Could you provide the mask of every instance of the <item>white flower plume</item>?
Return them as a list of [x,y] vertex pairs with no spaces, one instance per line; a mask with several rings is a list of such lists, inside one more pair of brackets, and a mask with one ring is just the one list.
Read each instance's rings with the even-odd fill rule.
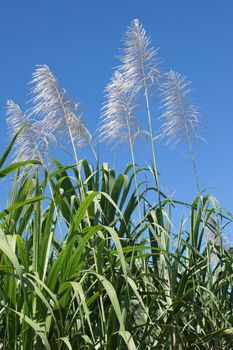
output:
[[148,37],[144,28],[137,18],[131,22],[131,26],[127,30],[124,37],[123,42],[125,46],[123,50],[123,54],[120,59],[122,64],[120,67],[120,69],[136,94],[142,89],[154,84],[156,80],[160,77],[160,73],[158,69],[159,61],[157,55],[157,50],[150,46],[151,41],[149,37]]
[[135,106],[132,95],[130,87],[127,82],[119,71],[116,71],[113,76],[110,82],[106,87],[106,101],[103,107],[102,119],[102,126],[98,129],[99,133],[99,139],[103,142],[110,142],[114,141],[118,143],[128,141],[134,141],[135,137],[140,133],[140,128],[136,118],[134,118],[133,114]]
[[38,116],[43,120],[43,123],[49,132],[53,133],[57,132],[63,135],[69,135],[76,147],[82,147],[91,142],[91,136],[78,112],[78,107],[79,105],[68,99],[67,95],[64,89],[61,88],[58,81],[46,65],[38,65],[33,74],[33,78],[31,82],[33,84],[32,93],[35,96],[31,99],[35,106],[31,109],[31,114]]
[[167,144],[174,146],[182,141],[190,141],[195,138],[200,138],[200,113],[195,105],[189,101],[188,96],[191,90],[189,87],[190,83],[191,82],[187,82],[186,78],[175,72],[171,70],[171,71],[165,74],[165,81],[162,87],[162,93],[163,97],[162,103],[162,107],[165,111],[163,115],[160,117],[164,122],[162,126],[162,132],[160,136],[167,139]]
[[30,117],[30,116],[25,114],[21,111],[20,107],[11,100],[8,100],[7,103],[7,112],[6,110],[8,129],[9,134],[12,138],[23,126],[27,125],[20,134],[17,138],[15,144],[15,157],[14,161],[18,161],[35,160],[43,161],[44,157],[47,153],[48,149],[48,143],[50,138],[44,129],[42,122],[33,122]]

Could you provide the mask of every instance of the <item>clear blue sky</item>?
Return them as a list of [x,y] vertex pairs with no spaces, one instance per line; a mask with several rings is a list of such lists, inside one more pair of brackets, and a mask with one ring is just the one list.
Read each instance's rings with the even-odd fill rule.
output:
[[[29,87],[27,83],[36,64],[47,64],[76,101],[81,101],[87,126],[93,133],[96,129],[103,100],[103,90],[111,75],[112,69],[118,62],[115,57],[121,45],[120,41],[126,28],[134,18],[139,18],[151,36],[154,47],[160,47],[160,56],[163,60],[162,69],[166,71],[172,68],[189,77],[195,89],[193,99],[201,108],[204,120],[209,130],[206,134],[207,144],[201,143],[196,147],[197,161],[202,188],[207,188],[218,197],[220,203],[233,211],[233,152],[233,86],[233,0],[189,0],[84,0],[13,0],[0,2],[0,41],[1,45],[0,64],[0,109],[1,115],[0,124],[1,150],[7,145],[5,117],[5,101],[11,98],[25,110]],[[190,162],[178,150],[172,151],[160,143],[157,147],[157,154],[162,187],[170,193],[176,191],[175,197],[179,199],[191,200],[195,192],[194,180]],[[101,148],[101,159],[112,163],[113,159],[119,167],[131,160],[127,148],[118,149],[118,156],[107,146]],[[143,157],[149,148],[140,143],[137,149],[139,163],[143,165]],[[156,116],[154,124],[156,129]],[[186,149],[182,147],[182,152]]]

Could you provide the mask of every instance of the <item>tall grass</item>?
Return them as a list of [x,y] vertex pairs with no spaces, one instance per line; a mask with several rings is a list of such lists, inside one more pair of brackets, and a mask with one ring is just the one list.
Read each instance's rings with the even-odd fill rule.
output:
[[[171,199],[162,193],[156,180],[154,186],[139,182],[142,177],[151,174],[151,168],[135,167],[133,143],[129,134],[130,126],[119,122],[132,122],[133,118],[119,119],[110,132],[114,133],[116,125],[124,127],[126,138],[131,144],[132,164],[128,164],[123,172],[119,174],[106,163],[91,165],[89,161],[78,158],[77,149],[84,136],[91,144],[91,136],[76,112],[75,104],[71,103],[48,68],[43,65],[36,74],[46,74],[46,81],[34,81],[37,85],[34,112],[42,117],[35,125],[46,127],[50,142],[58,139],[56,133],[63,126],[64,132],[70,135],[74,154],[74,164],[64,165],[52,157],[49,167],[45,163],[44,154],[35,158],[26,152],[17,154],[12,162],[7,162],[14,146],[22,143],[33,128],[20,122],[15,124],[17,116],[14,111],[12,126],[17,125],[16,133],[0,160],[0,179],[15,173],[10,189],[6,207],[0,214],[0,349],[28,350],[33,349],[101,349],[108,350],[163,349],[167,350],[206,349],[233,349],[233,291],[232,248],[224,242],[225,227],[232,223],[233,215],[221,207],[212,195],[201,196],[198,186],[198,194],[191,204]],[[149,102],[147,86],[149,76],[140,81],[145,97]],[[178,226],[175,211],[185,212],[187,217],[181,218]],[[139,92],[134,84],[133,90],[127,92],[127,96],[135,97]],[[154,137],[151,123],[149,134],[154,153]],[[156,160],[152,174],[158,178]],[[122,77],[128,80],[127,71],[121,70]],[[145,36],[144,30],[136,20],[135,24]],[[158,202],[153,200],[155,191],[159,193]],[[144,209],[136,213],[141,202]],[[11,103],[12,108],[18,106]]]

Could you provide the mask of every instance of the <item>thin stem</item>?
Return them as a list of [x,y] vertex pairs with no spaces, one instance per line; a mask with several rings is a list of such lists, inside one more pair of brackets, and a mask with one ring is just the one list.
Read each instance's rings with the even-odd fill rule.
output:
[[98,158],[97,155],[93,146],[91,142],[89,142],[90,146],[94,156],[94,157],[97,162]]
[[158,175],[156,158],[154,142],[153,133],[152,121],[151,114],[149,99],[148,90],[145,74],[145,69],[142,54],[140,51],[140,58],[142,71],[143,77],[144,92],[146,103],[147,112],[148,118],[150,135],[152,152],[153,164],[154,168],[153,171],[156,185],[158,193],[158,199],[160,210],[162,209],[160,192],[159,185]]
[[[56,80],[53,76],[52,78],[55,82],[55,84],[54,85],[57,93],[58,99],[64,115],[69,133],[71,142],[77,167],[78,171],[78,177],[81,187],[81,196],[82,202],[85,198],[85,193],[83,184],[81,176],[79,164],[74,142],[71,130],[69,124],[65,107],[64,106],[62,99],[62,97],[59,91],[56,82]],[[89,218],[88,216],[88,220],[89,222]]]
[[[75,158],[76,164],[77,164],[78,174],[78,178],[80,183],[80,187],[81,193],[80,191],[81,196],[81,200],[84,201],[85,197],[85,193],[84,186],[81,175],[80,166],[78,160],[77,153],[75,147],[74,141],[72,135],[71,129],[70,129],[68,121],[67,122],[68,128],[71,140],[72,145]],[[87,211],[87,222],[90,227],[91,225],[88,210]]]
[[199,183],[197,170],[195,157],[193,149],[192,141],[189,134],[187,124],[185,123],[186,130],[187,134],[188,141],[190,154],[191,155],[191,159],[194,172],[195,180],[197,188],[198,193],[199,195],[201,194],[200,187]]
[[[78,178],[80,185],[80,190],[81,200],[84,201],[85,197],[84,185],[82,180],[79,163],[77,154],[75,146],[74,141],[71,130],[69,124],[66,111],[63,104],[62,98],[60,94],[56,84],[55,83],[55,88],[57,92],[58,99],[59,101],[64,114],[67,125],[68,130],[69,132],[70,138],[72,145],[73,150],[76,163],[78,172]],[[87,212],[87,221],[89,226],[91,226],[88,211]]]
[[148,91],[146,83],[146,81],[144,81],[145,95],[147,111],[149,124],[150,137],[151,141],[152,154],[154,170],[154,175],[158,193],[158,198],[160,209],[161,207],[161,198],[160,194],[159,185],[158,175],[156,158],[154,140],[153,135],[153,131],[151,114],[149,100]]
[[[142,218],[140,202],[138,187],[137,175],[136,170],[135,159],[134,155],[132,139],[130,126],[128,118],[126,118],[127,122],[128,135],[130,148],[131,156],[133,165],[134,177],[135,184],[136,194],[138,204],[138,208],[140,223],[140,227],[142,223]],[[127,115],[129,114],[127,111]]]
[[203,200],[201,194],[200,187],[199,183],[197,170],[194,152],[193,149],[192,141],[189,133],[188,130],[187,124],[185,123],[189,147],[192,163],[193,168],[194,172],[198,195],[200,198],[200,203],[201,217],[203,225],[204,234],[206,241],[207,256],[208,262],[208,270],[209,274],[208,283],[210,288],[212,288],[212,282],[211,284],[212,279],[210,277],[212,276],[211,263],[211,256],[208,241],[207,237],[205,221],[204,212],[204,205]]

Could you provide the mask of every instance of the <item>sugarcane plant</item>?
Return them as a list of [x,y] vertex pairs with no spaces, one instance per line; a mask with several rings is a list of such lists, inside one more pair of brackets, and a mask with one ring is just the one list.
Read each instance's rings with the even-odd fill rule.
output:
[[[92,136],[84,121],[80,105],[70,98],[48,66],[44,65],[36,66],[31,83],[30,108],[24,113],[13,100],[7,101],[7,121],[10,139],[9,145],[0,158],[0,178],[10,184],[7,202],[0,215],[0,349],[27,350],[36,349],[56,350],[71,349],[135,350],[156,349],[183,350],[190,349],[229,350],[233,348],[233,287],[233,259],[231,242],[226,238],[229,234],[233,217],[230,212],[220,206],[215,197],[202,191],[197,171],[196,158],[193,145],[196,139],[201,137],[201,117],[196,105],[189,100],[190,87],[183,77],[174,71],[163,73],[159,65],[158,50],[153,49],[150,39],[141,23],[136,18],[126,30],[120,55],[120,62],[105,90],[105,98],[97,132]],[[191,204],[172,198],[163,192],[158,168],[156,142],[165,138],[172,147],[183,141],[187,143],[197,186],[197,195]],[[110,143],[116,147],[130,147],[131,161],[121,173],[106,162],[101,163],[95,148],[97,142]],[[138,165],[134,146],[140,137],[140,142],[151,142],[151,166]],[[153,103],[162,99],[163,114],[155,116]],[[84,146],[89,147],[93,154],[92,160],[87,160],[81,156]],[[69,157],[65,164],[58,159],[62,151]],[[177,212],[186,214],[177,220]],[[56,158],[51,154],[56,149]]]

